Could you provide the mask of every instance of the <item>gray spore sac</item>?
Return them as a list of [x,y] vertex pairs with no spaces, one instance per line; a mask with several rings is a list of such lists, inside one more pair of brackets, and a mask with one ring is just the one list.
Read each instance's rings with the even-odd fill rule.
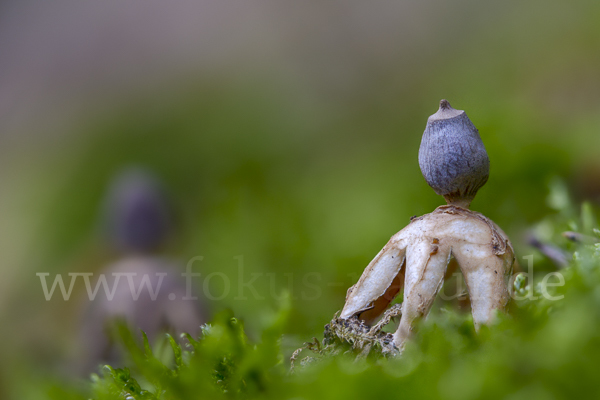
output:
[[444,196],[448,204],[453,204],[467,208],[480,188],[486,183],[489,175],[489,159],[483,143],[477,130],[464,111],[453,109],[446,100],[441,100],[439,111],[429,117],[422,139],[419,151],[419,164],[424,178],[437,194]]

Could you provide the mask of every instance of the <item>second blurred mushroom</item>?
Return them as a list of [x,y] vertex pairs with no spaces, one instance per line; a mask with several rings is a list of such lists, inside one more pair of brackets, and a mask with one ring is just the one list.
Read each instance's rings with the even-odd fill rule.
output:
[[98,291],[94,299],[90,299],[83,313],[81,334],[82,362],[88,373],[100,363],[114,363],[120,359],[118,349],[113,343],[110,328],[115,320],[123,320],[136,336],[143,329],[152,344],[164,331],[177,335],[184,332],[197,336],[201,325],[207,321],[206,305],[201,296],[191,296],[182,274],[183,270],[181,262],[159,255],[171,233],[173,220],[164,190],[151,173],[139,168],[130,168],[121,173],[110,186],[104,206],[102,219],[110,246],[117,252],[118,258],[99,273],[99,279],[105,279],[106,285],[103,292],[101,284],[97,283]]

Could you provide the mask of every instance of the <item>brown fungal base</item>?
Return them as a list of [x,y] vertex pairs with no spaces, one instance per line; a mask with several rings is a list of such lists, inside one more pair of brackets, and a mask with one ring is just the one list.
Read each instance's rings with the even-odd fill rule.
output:
[[324,337],[321,343],[315,338],[294,352],[290,359],[292,371],[296,368],[300,353],[304,350],[312,351],[312,355],[300,359],[300,366],[304,366],[325,357],[340,354],[353,354],[357,359],[364,358],[370,355],[377,357],[389,357],[397,354],[398,350],[393,343],[393,334],[383,332],[383,328],[389,324],[394,318],[401,315],[401,304],[396,304],[385,312],[380,321],[372,327],[356,316],[347,319],[339,318],[339,311],[334,317],[329,324],[325,325]]

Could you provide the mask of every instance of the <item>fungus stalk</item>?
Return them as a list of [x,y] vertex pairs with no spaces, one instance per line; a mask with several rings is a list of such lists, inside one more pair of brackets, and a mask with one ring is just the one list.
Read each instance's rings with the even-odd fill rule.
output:
[[445,198],[447,205],[441,206],[431,213],[411,220],[410,224],[393,236],[366,268],[358,282],[348,290],[346,301],[339,318],[344,321],[356,318],[369,327],[383,314],[392,300],[403,290],[403,300],[399,325],[393,337],[393,345],[401,352],[406,340],[410,337],[416,320],[427,315],[438,292],[442,286],[450,260],[455,259],[465,279],[470,299],[475,329],[492,321],[496,310],[503,310],[509,299],[508,284],[514,262],[513,248],[506,234],[492,221],[480,213],[468,209],[478,190],[486,183],[489,173],[489,161],[485,148],[477,130],[463,110],[454,110],[446,100],[442,100],[438,111],[429,117],[419,150],[419,164],[424,178],[434,191]]

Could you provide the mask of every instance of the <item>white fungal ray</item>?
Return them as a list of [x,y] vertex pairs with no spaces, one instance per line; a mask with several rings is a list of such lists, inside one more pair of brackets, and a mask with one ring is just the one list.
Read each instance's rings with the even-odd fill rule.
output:
[[402,246],[402,242],[395,242],[393,239],[382,249],[366,268],[357,284],[350,288],[348,292],[346,303],[341,313],[340,318],[346,318],[360,314],[362,319],[369,323],[380,315],[401,289],[403,279],[405,256],[406,249]]
[[431,213],[415,219],[406,227],[395,235],[367,267],[358,282],[350,289],[340,317],[346,319],[355,316],[369,324],[382,314],[396,295],[404,288],[402,314],[398,329],[394,335],[394,343],[400,350],[410,335],[416,320],[427,315],[435,298],[443,283],[450,257],[455,258],[465,278],[472,305],[472,311],[476,329],[492,320],[496,310],[503,310],[509,299],[508,282],[514,261],[514,254],[508,237],[491,221],[481,214],[457,206],[441,206]]

